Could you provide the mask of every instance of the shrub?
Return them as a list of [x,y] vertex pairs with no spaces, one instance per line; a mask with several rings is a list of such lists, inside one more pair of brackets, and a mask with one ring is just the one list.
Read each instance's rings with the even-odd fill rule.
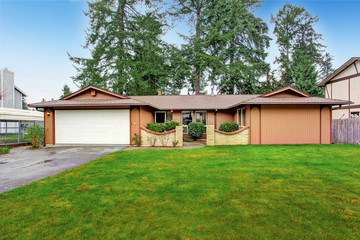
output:
[[239,130],[239,124],[238,124],[234,122],[225,122],[220,124],[219,130],[225,132],[233,132]]
[[179,141],[177,140],[176,140],[172,141],[173,148],[174,147],[176,147],[178,145]]
[[37,124],[36,126],[30,127],[28,131],[29,136],[30,138],[31,144],[33,148],[39,148],[43,142],[44,138],[44,132]]
[[193,140],[185,138],[182,140],[185,142],[191,142]]
[[155,132],[159,132],[160,133],[165,131],[165,129],[164,125],[157,123],[150,123],[148,124],[147,124],[146,128],[150,130]]
[[164,135],[160,138],[160,143],[161,141],[162,146],[165,146],[163,147],[167,146],[167,144],[169,140],[169,136],[166,134]]
[[157,139],[158,138],[152,137],[148,138],[149,141],[151,146],[154,147],[156,145]]
[[10,152],[10,147],[8,146],[3,146],[5,147],[0,147],[0,152],[1,154],[5,154]]
[[176,128],[176,126],[180,126],[181,125],[178,121],[172,120],[170,121],[166,121],[164,125],[166,131],[168,131]]
[[139,148],[142,144],[142,137],[139,135],[135,133],[133,137],[132,136],[132,141],[136,142],[135,143],[135,146],[136,144]]
[[200,122],[192,122],[188,124],[188,133],[191,138],[195,140],[196,140],[202,137],[204,130],[204,124]]

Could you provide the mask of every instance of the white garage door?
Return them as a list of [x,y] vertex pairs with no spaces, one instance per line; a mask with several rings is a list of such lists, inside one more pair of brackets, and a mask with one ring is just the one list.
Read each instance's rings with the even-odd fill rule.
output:
[[120,109],[115,110],[55,110],[55,143],[60,144],[130,144],[130,122],[129,109]]

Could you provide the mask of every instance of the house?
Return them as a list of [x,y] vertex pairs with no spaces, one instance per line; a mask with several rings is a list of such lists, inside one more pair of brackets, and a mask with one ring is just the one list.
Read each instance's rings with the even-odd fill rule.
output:
[[9,71],[9,70],[5,68],[0,70],[0,144],[4,143],[8,143],[8,137],[11,135],[17,134],[19,138],[18,137],[18,142],[20,142],[21,136],[25,134],[27,127],[35,124],[42,125],[43,119],[43,114],[37,111],[33,111],[23,110],[23,98],[28,96],[19,88],[15,85],[14,78],[14,72]]
[[28,96],[23,92],[23,91],[14,84],[14,73],[5,68],[4,69],[0,69],[0,107],[7,108],[23,109],[23,98]]
[[133,134],[141,134],[142,127],[152,122],[163,123],[167,120],[176,120],[185,125],[191,122],[202,122],[208,126],[214,126],[216,130],[222,122],[237,122],[242,126],[247,126],[250,130],[250,144],[331,144],[331,109],[334,104],[338,106],[348,104],[348,101],[317,97],[313,97],[291,87],[287,87],[264,95],[166,95],[144,96],[123,96],[91,85],[59,100],[30,104],[31,107],[44,108],[45,126],[45,144],[130,144]]
[[360,57],[353,57],[345,63],[322,81],[318,86],[324,87],[325,93],[325,98],[332,99],[340,99],[345,100],[350,102],[344,105],[338,106],[333,107],[333,119],[341,119],[348,118],[359,117],[360,113]]

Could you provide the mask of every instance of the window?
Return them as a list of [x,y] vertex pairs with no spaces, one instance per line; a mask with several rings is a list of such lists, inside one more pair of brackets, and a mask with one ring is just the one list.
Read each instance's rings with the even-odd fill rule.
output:
[[351,112],[350,117],[353,118],[358,118],[360,116],[360,112]]
[[187,125],[192,122],[192,111],[183,111],[182,114],[182,124]]
[[241,108],[237,110],[238,117],[237,120],[238,118],[238,123],[241,127],[245,126],[245,108]]
[[162,124],[166,122],[164,121],[171,121],[172,119],[172,112],[170,111],[156,111],[155,114],[155,122],[158,123]]
[[196,111],[195,114],[195,121],[198,122],[202,122],[205,126],[207,122],[207,121],[206,117],[207,113],[206,111]]

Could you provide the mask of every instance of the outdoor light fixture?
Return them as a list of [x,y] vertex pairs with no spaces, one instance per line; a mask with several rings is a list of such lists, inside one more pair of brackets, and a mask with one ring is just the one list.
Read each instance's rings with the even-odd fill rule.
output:
[[50,112],[47,112],[47,116],[50,116]]

